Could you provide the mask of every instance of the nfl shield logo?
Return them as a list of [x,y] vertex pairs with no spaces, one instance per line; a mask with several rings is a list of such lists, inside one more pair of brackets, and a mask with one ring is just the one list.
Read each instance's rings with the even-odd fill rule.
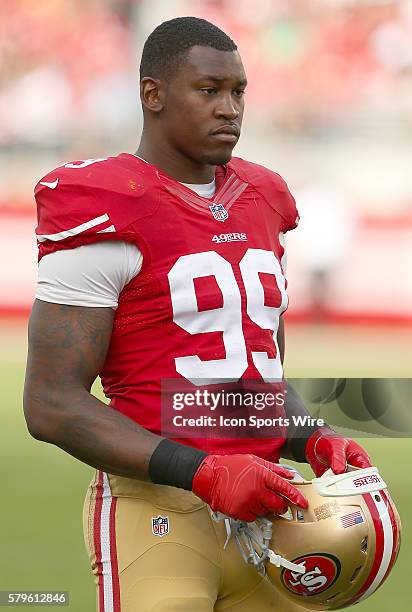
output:
[[157,536],[162,537],[169,533],[169,519],[167,516],[165,517],[159,515],[158,517],[152,517],[152,533]]
[[215,203],[209,206],[209,207],[214,217],[217,221],[225,221],[228,217],[228,212],[227,212],[222,204]]

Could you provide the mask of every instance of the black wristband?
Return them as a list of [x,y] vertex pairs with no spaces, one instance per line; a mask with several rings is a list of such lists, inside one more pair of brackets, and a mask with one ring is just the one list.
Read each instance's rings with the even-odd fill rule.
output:
[[149,466],[149,476],[153,483],[172,486],[188,490],[192,490],[192,483],[195,473],[202,462],[208,453],[199,450],[164,438],[155,449],[150,459]]

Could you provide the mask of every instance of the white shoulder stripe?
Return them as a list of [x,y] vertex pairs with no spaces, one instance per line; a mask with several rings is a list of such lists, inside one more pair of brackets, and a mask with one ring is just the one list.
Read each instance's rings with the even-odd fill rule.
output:
[[[55,241],[59,241],[69,237],[77,235],[91,228],[99,225],[105,222],[109,221],[109,216],[105,213],[73,228],[59,232],[53,234],[37,235],[37,239],[39,242],[43,242],[47,240]],[[114,225],[102,231],[115,231]]]

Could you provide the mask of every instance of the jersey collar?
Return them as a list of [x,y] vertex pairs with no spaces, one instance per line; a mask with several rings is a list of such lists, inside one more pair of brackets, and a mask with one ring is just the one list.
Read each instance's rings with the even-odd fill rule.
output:
[[211,204],[221,204],[227,212],[230,208],[241,195],[249,184],[241,180],[230,168],[222,166],[218,166],[216,170],[216,192],[212,198],[205,198],[197,194],[177,181],[160,172],[159,176],[162,181],[164,186],[169,192],[178,197],[193,208],[200,210],[206,210],[209,212]]
[[227,212],[248,186],[248,183],[240,179],[236,173],[231,169],[229,165],[224,166],[220,165],[216,167],[215,177],[216,181],[216,191],[213,197],[209,199],[201,196],[197,194],[192,190],[176,180],[170,177],[155,166],[135,155],[129,154],[137,160],[141,161],[151,167],[167,190],[192,207],[200,211],[210,211],[210,206],[214,204],[221,204]]

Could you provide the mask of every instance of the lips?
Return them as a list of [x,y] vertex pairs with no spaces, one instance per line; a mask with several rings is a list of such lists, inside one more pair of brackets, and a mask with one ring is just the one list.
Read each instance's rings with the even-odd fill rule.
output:
[[217,135],[224,134],[234,136],[238,138],[240,134],[239,128],[237,126],[233,125],[223,125],[216,129],[211,132],[211,135]]
[[214,139],[219,141],[223,143],[230,143],[235,144],[239,138],[240,132],[239,128],[235,125],[226,124],[216,129],[209,133]]

